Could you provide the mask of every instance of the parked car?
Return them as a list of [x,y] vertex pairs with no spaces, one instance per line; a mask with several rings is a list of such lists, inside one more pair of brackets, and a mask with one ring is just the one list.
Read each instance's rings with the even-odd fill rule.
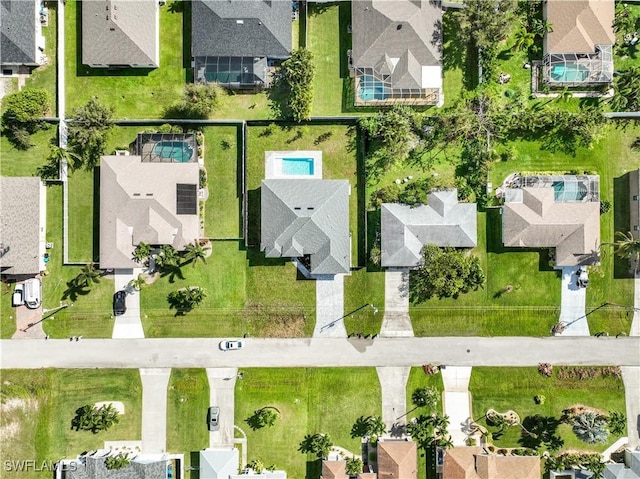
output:
[[30,309],[36,309],[40,307],[42,294],[41,293],[41,280],[38,278],[30,278],[24,282],[24,286],[23,297],[25,305]]
[[114,294],[113,301],[113,311],[115,316],[123,315],[126,311],[126,292],[122,290],[118,291]]
[[208,427],[209,431],[215,431],[219,430],[219,415],[220,411],[219,407],[208,407]]
[[24,294],[23,284],[19,283],[18,283],[15,288],[12,297],[12,307],[16,307],[20,306],[24,304],[24,297],[23,292]]
[[589,282],[587,270],[587,268],[583,266],[578,269],[576,273],[578,277],[577,283],[578,287],[582,288],[586,288],[588,286]]
[[241,340],[222,340],[219,345],[220,349],[224,351],[237,350],[242,349],[245,343]]

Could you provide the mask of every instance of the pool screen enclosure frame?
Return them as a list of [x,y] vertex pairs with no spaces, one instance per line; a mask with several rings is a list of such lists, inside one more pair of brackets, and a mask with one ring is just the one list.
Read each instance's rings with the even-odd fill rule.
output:
[[133,145],[132,153],[141,157],[143,162],[171,162],[169,161],[160,159],[156,154],[153,147],[148,147],[149,144],[155,145],[160,142],[176,142],[178,141],[186,143],[190,146],[193,152],[193,156],[189,160],[189,162],[195,161],[197,157],[197,143],[194,134],[190,133],[183,134],[177,133],[139,133]]
[[[549,53],[545,55],[542,62],[543,76],[545,82],[551,86],[573,87],[586,86],[595,86],[612,83],[613,79],[613,54],[611,45],[596,45],[596,49],[595,53],[588,54],[572,53]],[[555,68],[572,69],[578,69],[585,72],[585,78],[580,80],[575,78],[566,81],[553,79],[552,73]]]
[[[394,88],[391,82],[391,75],[383,74],[379,73],[375,68],[363,67],[354,67],[355,85],[355,105],[369,105],[374,104],[381,105],[399,103],[403,103],[421,105],[433,105],[438,104],[440,90],[437,88]],[[361,95],[365,88],[373,88],[380,91],[380,98],[375,97],[371,98],[363,99]]]

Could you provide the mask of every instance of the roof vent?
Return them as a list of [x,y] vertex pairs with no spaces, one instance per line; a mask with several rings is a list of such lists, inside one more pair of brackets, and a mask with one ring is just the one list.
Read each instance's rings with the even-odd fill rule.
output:
[[134,198],[135,197],[138,197],[142,195],[139,193],[133,193]]
[[238,19],[240,20],[236,20],[236,24],[241,25],[245,24],[244,23],[244,20]]
[[301,207],[294,207],[294,210],[301,210]]
[[147,198],[148,197],[153,196],[153,193],[146,193]]
[[401,30],[402,28],[402,24],[400,24],[396,26],[397,30]]
[[307,210],[314,210],[314,207],[307,207]]

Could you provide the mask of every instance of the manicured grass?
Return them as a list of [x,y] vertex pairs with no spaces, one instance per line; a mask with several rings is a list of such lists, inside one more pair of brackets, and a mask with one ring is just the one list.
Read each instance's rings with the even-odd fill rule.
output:
[[49,60],[47,64],[34,70],[30,76],[25,80],[25,87],[44,88],[50,93],[52,101],[51,110],[52,116],[56,116],[57,108],[57,76],[56,72],[57,52],[57,3],[49,0],[46,5],[49,11],[48,22],[48,27],[42,27],[42,32],[45,38],[45,53]]
[[2,282],[0,285],[0,339],[9,339],[16,332],[16,309],[11,306],[11,298],[14,288],[14,283],[8,283]]
[[260,120],[273,119],[274,115],[270,105],[269,95],[267,91],[262,91],[257,93],[227,90],[225,95],[221,97],[219,103],[210,117],[218,119],[251,120]]
[[[345,290],[344,303],[344,315],[350,315],[343,320],[348,334],[379,334],[384,314],[385,293],[384,272],[367,271],[365,267],[357,270],[352,271],[350,276],[345,276],[344,281]],[[377,308],[377,313],[369,306],[361,307],[369,304]],[[355,311],[353,314],[348,314]]]
[[48,251],[50,258],[47,268],[48,274],[43,280],[43,308],[52,309],[63,304],[69,304],[68,308],[64,309],[45,319],[43,326],[45,332],[55,338],[64,338],[81,335],[88,338],[92,337],[105,338],[111,337],[113,327],[112,312],[112,296],[115,290],[112,279],[108,277],[101,278],[100,283],[91,287],[91,289],[77,290],[70,289],[68,283],[80,272],[80,268],[76,266],[63,266],[62,259],[62,185],[47,186],[47,241],[53,243],[54,247]]
[[94,171],[78,170],[70,174],[68,181],[68,210],[69,214],[68,223],[68,245],[69,249],[68,258],[70,262],[89,262],[98,260],[99,251],[94,250],[94,241],[95,215],[99,214],[99,176],[99,168]]
[[104,103],[113,107],[117,118],[159,118],[163,116],[165,109],[175,104],[179,99],[186,81],[189,58],[183,57],[183,11],[171,12],[168,5],[160,7],[160,40],[160,67],[152,70],[127,68],[122,70],[92,69],[81,64],[81,5],[76,1],[68,1],[65,8],[66,88],[68,115],[77,107],[87,102],[90,97],[96,96]]
[[205,207],[205,236],[212,239],[240,238],[242,234],[241,214],[242,174],[238,138],[239,128],[233,127],[209,127],[204,129],[205,135],[205,166],[207,170],[209,195]]
[[472,70],[474,66],[469,64],[466,52],[466,43],[467,39],[463,38],[457,22],[454,17],[452,11],[445,11],[442,18],[444,37],[442,58],[443,68],[443,92],[445,100],[444,107],[448,107],[455,104],[465,87],[464,82],[475,77]]
[[[518,413],[522,422],[529,416],[539,414],[559,419],[563,410],[577,404],[581,404],[601,410],[605,413],[609,411],[625,411],[624,387],[621,380],[610,377],[604,378],[579,380],[561,379],[557,378],[557,367],[553,377],[547,378],[540,375],[535,367],[523,368],[497,368],[473,367],[469,389],[472,395],[472,404],[474,417],[479,424],[487,425],[483,417],[487,409],[492,408],[501,413],[511,409]],[[557,432],[564,441],[563,450],[603,451],[618,438],[610,434],[608,444],[590,445],[579,440],[573,433],[569,425],[563,424],[558,427]],[[515,426],[508,429],[501,438],[493,441],[497,447],[518,447],[521,436],[521,429]],[[534,395],[544,395],[546,399],[544,404],[538,405],[534,402]]]
[[[259,459],[266,465],[272,464],[287,471],[289,477],[314,478],[319,476],[319,462],[313,457],[306,457],[297,451],[300,442],[306,434],[327,433],[335,444],[358,454],[360,450],[360,440],[350,438],[350,430],[353,423],[361,415],[380,415],[380,390],[377,376],[374,368],[345,369],[337,368],[327,369],[315,368],[311,369],[243,369],[244,379],[236,383],[236,413],[235,423],[246,432],[248,439],[248,460]],[[274,427],[252,431],[244,421],[256,410],[265,406],[275,406],[281,413]]]
[[197,472],[190,471],[190,467],[199,465],[191,461],[194,452],[201,450],[209,446],[209,434],[207,430],[206,416],[209,405],[209,385],[204,369],[172,369],[168,390],[167,411],[167,451],[184,453],[184,470],[188,478],[197,479]]
[[[50,370],[3,370],[0,391],[3,401],[3,413],[0,420],[3,430],[3,444],[0,455],[4,465],[4,460],[34,460],[39,466],[44,461],[56,461],[63,458],[75,458],[81,452],[103,448],[104,441],[119,440],[141,440],[141,396],[142,390],[138,370],[94,370],[86,369]],[[86,404],[93,404],[99,401],[122,401],[125,407],[125,414],[121,415],[119,423],[107,431],[95,434],[85,431],[76,431],[69,428],[76,409]],[[3,477],[38,478],[51,477],[51,471],[10,472],[5,469]]]
[[56,136],[57,128],[52,125],[47,125],[44,129],[37,132],[29,138],[34,146],[26,150],[20,150],[16,148],[10,143],[5,135],[0,135],[0,154],[1,162],[0,169],[2,176],[37,176],[36,170],[40,165],[44,164],[50,150],[50,143]]

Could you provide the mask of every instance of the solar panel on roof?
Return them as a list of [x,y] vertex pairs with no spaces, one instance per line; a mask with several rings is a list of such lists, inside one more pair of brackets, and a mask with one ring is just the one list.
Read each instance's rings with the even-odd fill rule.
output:
[[185,214],[197,214],[198,209],[197,192],[197,184],[176,184],[177,200],[177,206],[176,210],[178,215]]

